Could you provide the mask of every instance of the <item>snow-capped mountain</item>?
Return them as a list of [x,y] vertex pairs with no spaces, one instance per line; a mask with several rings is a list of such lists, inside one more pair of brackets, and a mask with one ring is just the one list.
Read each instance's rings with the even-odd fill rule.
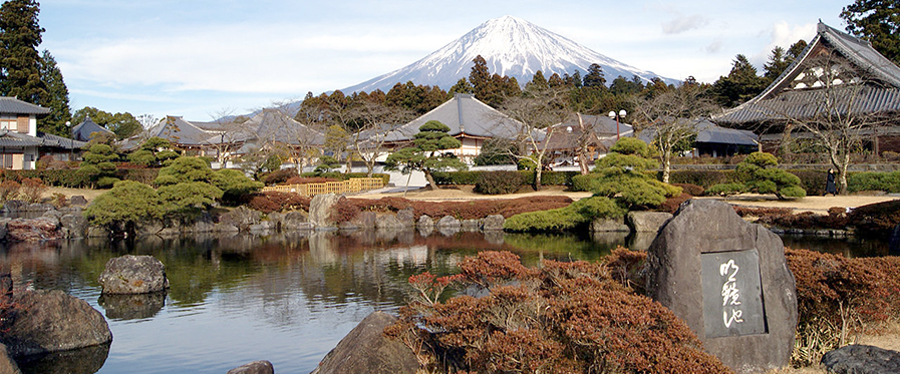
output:
[[[594,63],[601,65],[608,84],[619,75],[629,79],[636,76],[645,81],[660,75],[636,68],[596,52],[564,37],[516,17],[505,16],[487,21],[463,36],[411,65],[342,90],[345,94],[361,91],[370,92],[378,88],[387,93],[396,83],[412,82],[423,85],[436,85],[448,90],[460,79],[469,76],[475,56],[480,55],[486,60],[490,73],[515,77],[521,85],[531,81],[533,74],[540,69],[547,79],[554,73],[570,74],[579,69],[583,77],[589,66]],[[678,83],[674,79],[659,77],[668,83]]]

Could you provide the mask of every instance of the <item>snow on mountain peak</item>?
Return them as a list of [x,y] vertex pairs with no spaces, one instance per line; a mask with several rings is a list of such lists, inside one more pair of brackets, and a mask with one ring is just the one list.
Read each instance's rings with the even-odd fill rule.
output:
[[[628,79],[636,76],[645,81],[659,75],[633,67],[586,48],[566,38],[519,18],[507,15],[487,21],[456,40],[416,62],[398,70],[342,90],[346,93],[361,91],[371,92],[376,89],[386,92],[397,83],[412,81],[416,84],[435,85],[448,89],[460,79],[468,77],[475,58],[480,55],[484,58],[491,73],[515,77],[520,84],[530,81],[536,71],[541,70],[546,78],[554,74],[572,74],[576,69],[584,74],[593,62],[601,65],[608,82],[620,75]],[[663,78],[666,82],[676,82],[671,79]]]

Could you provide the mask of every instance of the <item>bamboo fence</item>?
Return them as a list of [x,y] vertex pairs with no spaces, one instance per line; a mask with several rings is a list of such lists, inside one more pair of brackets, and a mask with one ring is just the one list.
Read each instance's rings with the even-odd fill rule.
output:
[[263,188],[262,192],[280,192],[295,193],[306,196],[314,196],[322,194],[335,193],[333,194],[355,193],[367,190],[383,188],[383,180],[380,178],[353,178],[344,181],[288,185],[272,186]]

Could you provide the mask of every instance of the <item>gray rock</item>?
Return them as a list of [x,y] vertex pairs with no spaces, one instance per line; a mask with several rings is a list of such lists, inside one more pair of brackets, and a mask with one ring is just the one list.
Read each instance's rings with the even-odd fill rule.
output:
[[29,204],[26,209],[29,212],[44,212],[53,211],[57,209],[51,204],[41,203],[40,203],[32,203],[34,204]]
[[66,238],[84,238],[87,232],[88,224],[87,218],[80,214],[64,214],[60,219],[61,228],[65,230],[64,233]]
[[219,223],[230,224],[242,230],[247,230],[252,225],[259,223],[262,216],[261,212],[253,210],[242,205],[224,214],[219,217]]
[[255,235],[268,235],[269,231],[273,229],[273,228],[269,221],[260,221],[259,223],[253,224],[248,227],[246,230]]
[[397,219],[406,227],[415,227],[416,222],[415,217],[414,210],[412,207],[408,207],[397,212]]
[[421,231],[433,231],[435,225],[434,221],[430,216],[426,215],[421,215],[416,223],[416,227]]
[[0,241],[5,240],[7,239],[8,233],[8,227],[7,225],[10,220],[11,219],[5,218],[0,218]]
[[87,230],[87,234],[86,234],[88,238],[107,238],[110,236],[110,232],[107,228],[103,227],[93,226],[89,226]]
[[7,239],[13,241],[36,241],[57,240],[62,238],[62,234],[59,229],[59,220],[52,217],[42,217],[33,219],[24,219],[20,218],[11,220],[7,223]]
[[0,343],[0,374],[21,374],[21,372],[15,361],[13,359],[9,354],[7,348],[4,344]]
[[73,195],[69,200],[69,204],[73,206],[86,206],[88,202],[87,201],[85,197],[81,195]]
[[303,231],[307,231],[312,229],[312,225],[308,222],[306,212],[296,211],[291,211],[284,214],[282,221],[281,228],[282,232]]
[[493,214],[495,215],[490,215],[484,218],[482,230],[486,232],[495,231],[502,231],[505,220],[504,216],[497,214]]
[[316,228],[325,227],[336,227],[336,224],[331,217],[333,206],[344,196],[331,194],[316,195],[310,202],[309,215],[309,220]]
[[448,228],[453,228],[460,229],[461,225],[460,221],[454,217],[450,216],[445,216],[438,220],[435,224],[435,228],[441,229]]
[[627,218],[628,222],[634,230],[636,232],[648,232],[657,233],[661,227],[665,224],[665,222],[672,218],[672,214],[664,212],[653,212],[633,211],[628,213]]
[[631,228],[625,224],[623,219],[609,219],[600,218],[592,220],[590,228],[591,232],[630,232]]
[[821,362],[830,372],[838,374],[893,374],[900,373],[900,352],[867,345],[849,345],[827,353],[823,357]]
[[375,212],[367,211],[365,212],[361,212],[349,222],[347,224],[357,229],[361,229],[365,230],[374,229],[376,226],[377,215]]
[[[785,261],[783,243],[779,237],[761,226],[743,221],[728,204],[718,201],[693,199],[682,205],[672,220],[665,225],[648,250],[646,289],[652,298],[668,308],[685,321],[701,340],[704,348],[738,373],[755,373],[783,367],[789,364],[798,317],[795,280]],[[741,304],[723,304],[722,289],[730,283]],[[740,321],[734,319],[736,310],[741,310]],[[733,318],[727,318],[729,309]]]
[[324,357],[317,367],[311,374],[353,374],[358,373],[381,374],[414,374],[420,367],[414,353],[400,341],[387,338],[383,333],[384,328],[395,322],[396,318],[382,312],[374,312],[368,316],[346,336]]
[[104,364],[108,356],[110,344],[108,343],[76,349],[22,357],[17,358],[20,367],[32,373],[51,374],[85,374],[98,372]]
[[19,307],[8,330],[0,332],[0,339],[7,345],[10,355],[14,357],[75,349],[103,344],[112,341],[112,336],[106,321],[100,312],[92,308],[88,303],[57,290],[51,291],[27,291],[15,296],[13,300]]
[[470,232],[476,232],[481,230],[482,226],[482,221],[477,219],[468,219],[460,221],[460,227],[461,231]]
[[267,361],[255,361],[230,370],[225,374],[274,374],[274,368],[271,362]]
[[383,230],[387,229],[398,230],[409,227],[402,222],[398,219],[397,215],[393,214],[382,214],[384,215],[377,216],[375,220],[375,228],[379,230]]
[[220,222],[215,225],[213,229],[213,232],[218,233],[236,233],[240,232],[240,229],[236,226],[230,223],[224,223]]
[[11,213],[14,212],[22,212],[27,211],[28,203],[20,200],[10,200],[5,202],[3,207],[3,211]]
[[117,294],[139,294],[163,291],[169,287],[164,265],[158,260],[151,256],[142,256],[126,255],[110,259],[107,263],[104,270],[101,274],[98,281],[102,288],[102,293]]

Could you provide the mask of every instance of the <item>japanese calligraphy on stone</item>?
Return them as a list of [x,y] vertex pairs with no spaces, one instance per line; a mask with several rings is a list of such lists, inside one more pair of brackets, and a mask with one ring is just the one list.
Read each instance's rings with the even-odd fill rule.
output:
[[759,253],[755,250],[709,253],[701,253],[702,270],[701,277],[703,288],[703,301],[705,330],[708,337],[724,337],[767,333],[766,327],[759,269]]

